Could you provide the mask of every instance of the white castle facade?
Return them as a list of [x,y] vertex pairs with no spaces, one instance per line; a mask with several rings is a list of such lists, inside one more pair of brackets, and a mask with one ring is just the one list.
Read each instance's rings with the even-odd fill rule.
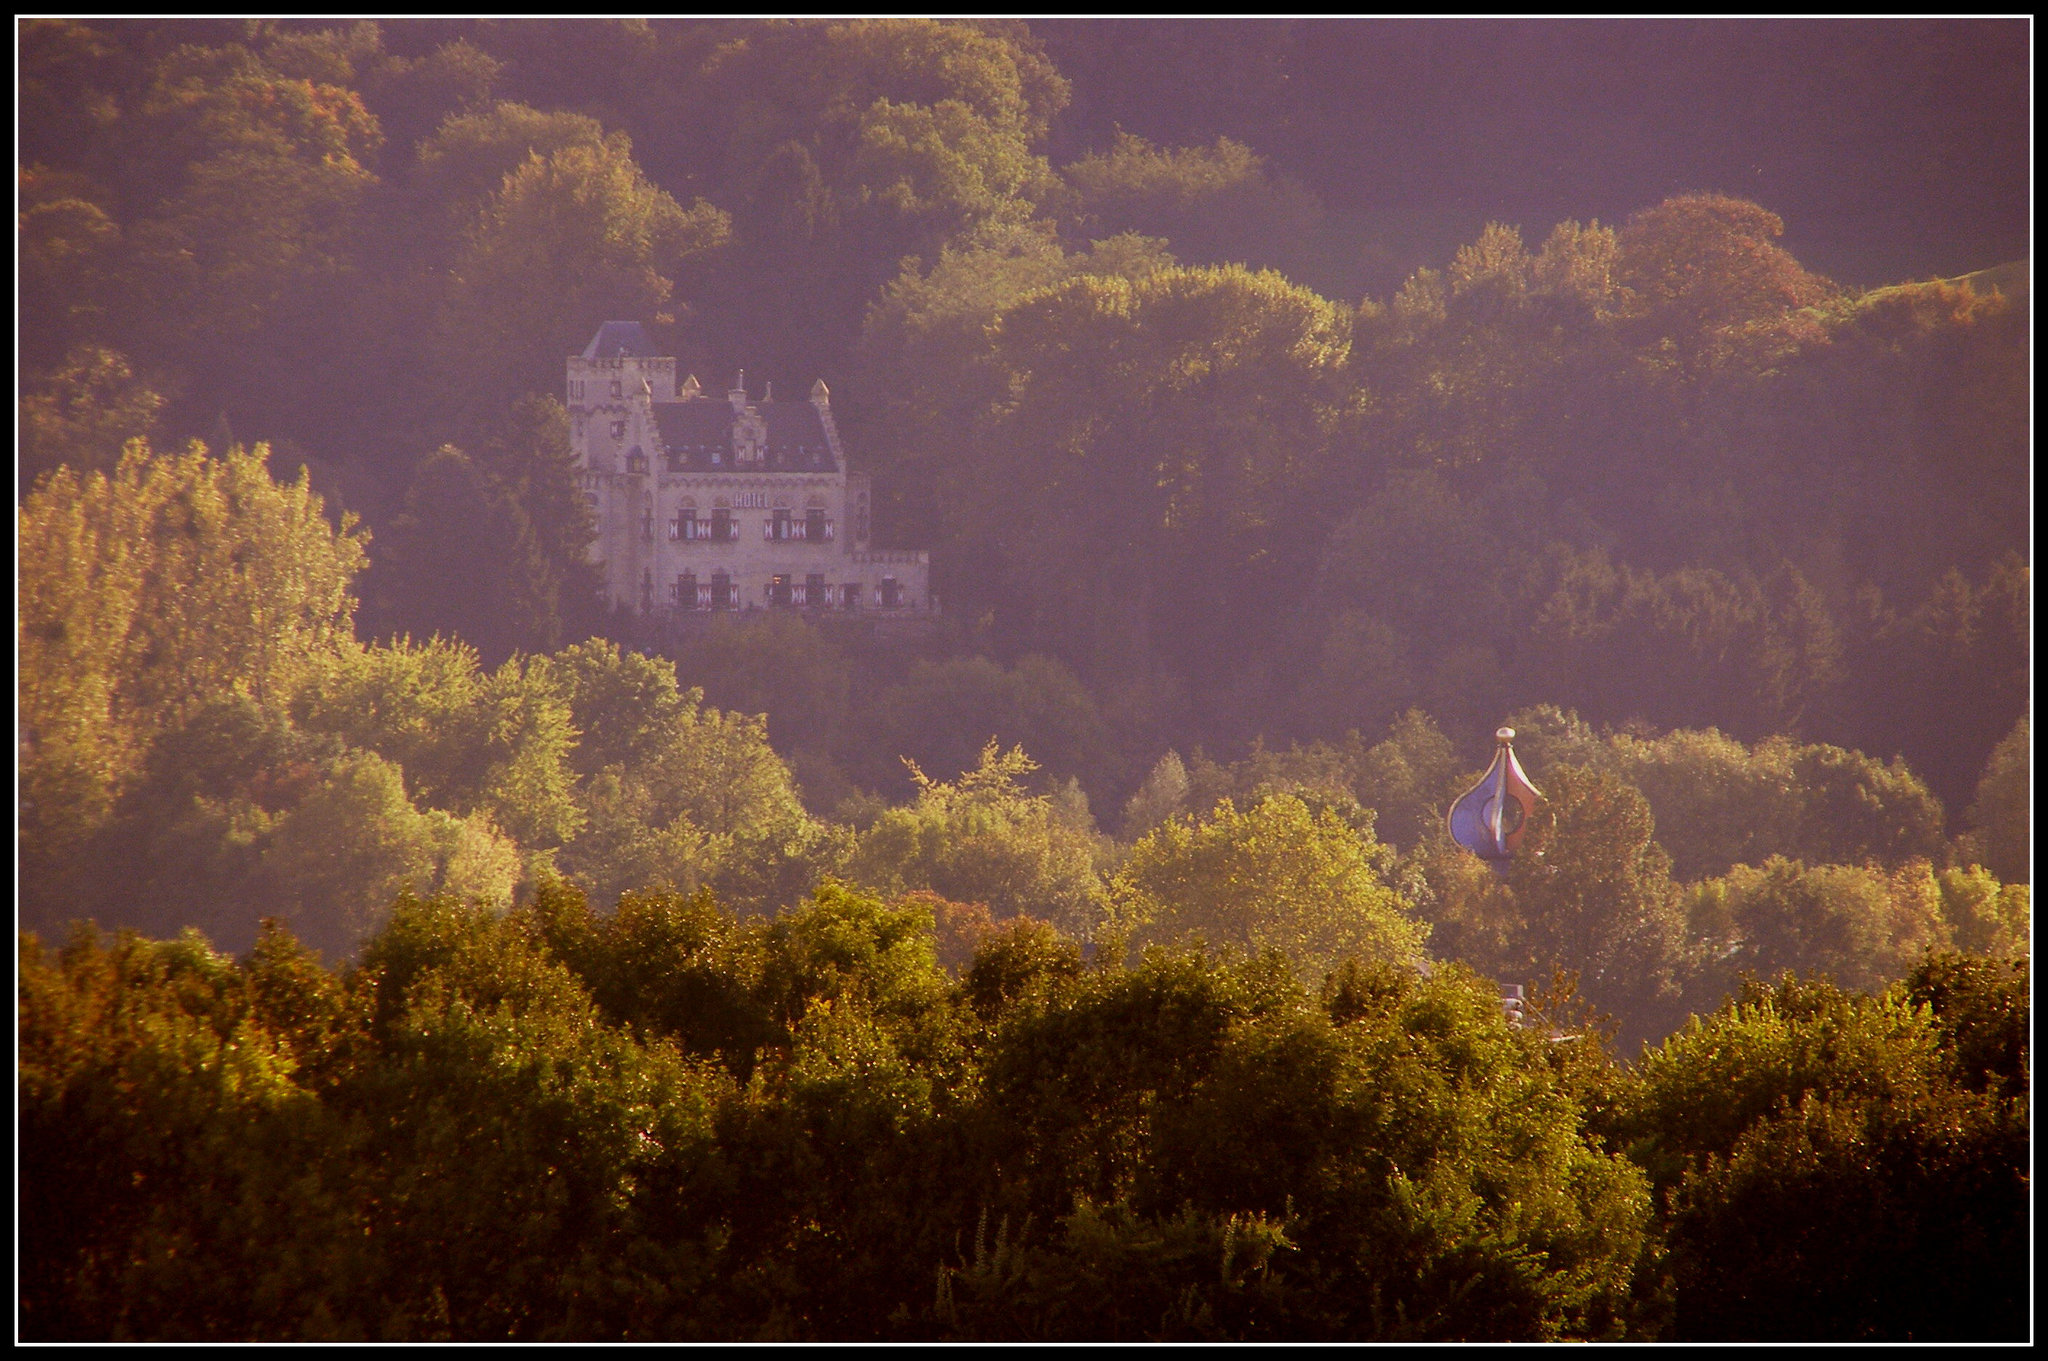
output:
[[639,322],[604,322],[582,354],[567,360],[567,402],[578,480],[594,511],[598,530],[591,557],[602,566],[608,601],[643,614],[787,609],[900,616],[933,613],[927,551],[872,548],[870,478],[849,472],[823,381],[814,382],[806,401],[750,403],[742,379],[722,399],[705,396],[694,376],[679,379],[675,358],[658,356]]

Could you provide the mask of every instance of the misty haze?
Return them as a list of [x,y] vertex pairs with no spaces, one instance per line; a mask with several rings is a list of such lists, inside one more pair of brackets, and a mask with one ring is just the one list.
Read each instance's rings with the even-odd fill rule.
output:
[[1091,1341],[2021,1341],[2030,1340],[2031,20],[102,20],[18,19],[18,1340]]

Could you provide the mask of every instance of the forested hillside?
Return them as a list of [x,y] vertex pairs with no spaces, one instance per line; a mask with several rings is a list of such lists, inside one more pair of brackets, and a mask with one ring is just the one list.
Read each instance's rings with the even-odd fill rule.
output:
[[[1759,181],[1731,177],[1738,149],[1690,144],[1657,174],[1645,150],[1602,141],[1614,179],[1537,178],[1567,123],[1481,135],[1409,58],[1467,90],[1507,56],[1553,71],[1582,40],[1619,61],[1609,29],[1241,23],[30,20],[20,25],[18,634],[24,1330],[33,1337],[1912,1338],[2022,1335],[2031,859],[2030,268],[2005,153],[2026,128],[2010,25],[1794,25],[1812,83],[1789,85],[1734,24],[1640,58],[1695,99],[1833,117],[1845,174],[1892,175],[1845,128],[1961,177],[1955,232],[1829,218],[1822,139],[1757,150]],[[685,629],[597,606],[590,513],[572,472],[562,364],[603,321],[630,319],[705,381],[828,383],[853,467],[875,472],[880,542],[931,548],[937,627],[900,640],[769,609]],[[1504,720],[1542,797],[1516,860],[1497,873],[1448,840],[1443,811],[1476,777]],[[1512,223],[1429,186],[1460,176],[1553,215]],[[1834,92],[1910,53],[1896,107]],[[1509,1027],[1495,984],[1527,985],[1539,1019]],[[1387,141],[1417,107],[1432,131],[1406,153]],[[1643,124],[1682,144],[1668,90]]]

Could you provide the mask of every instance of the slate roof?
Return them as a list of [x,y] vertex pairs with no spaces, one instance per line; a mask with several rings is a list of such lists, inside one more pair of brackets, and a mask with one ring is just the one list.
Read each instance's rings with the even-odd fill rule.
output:
[[634,321],[607,321],[601,325],[582,355],[585,360],[605,358],[644,358],[657,357],[656,352],[641,323]]
[[[699,397],[680,401],[655,402],[652,409],[658,431],[667,450],[671,470],[730,470],[733,466],[732,426],[735,418],[728,399]],[[768,428],[764,471],[825,472],[838,471],[818,410],[807,402],[761,402],[755,406]],[[711,461],[715,449],[719,462]]]

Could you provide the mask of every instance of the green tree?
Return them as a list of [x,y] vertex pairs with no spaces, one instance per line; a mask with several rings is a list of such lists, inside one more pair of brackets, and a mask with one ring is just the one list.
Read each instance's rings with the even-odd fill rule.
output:
[[2001,884],[1990,872],[1976,865],[1943,869],[1937,875],[1941,897],[1941,914],[1958,949],[1974,954],[2019,958],[2030,954],[2030,886],[2026,884]]
[[422,215],[440,225],[445,241],[444,251],[450,259],[462,232],[510,176],[532,155],[547,157],[571,147],[602,148],[605,132],[599,120],[571,112],[546,112],[518,103],[501,100],[490,108],[452,113],[418,146],[411,188],[422,204]]
[[1993,873],[2009,882],[2031,882],[2030,718],[2022,716],[1986,761],[1968,817],[1972,830],[1966,841],[1967,854],[1980,859]]
[[516,400],[501,427],[482,447],[481,461],[523,510],[553,584],[559,635],[564,642],[578,641],[597,632],[601,578],[588,553],[596,534],[594,515],[576,480],[567,412],[556,398],[528,396]]
[[[373,1062],[351,1075],[336,1103],[363,1112],[365,1129],[353,1176],[368,1235],[379,1246],[356,1298],[356,1329],[385,1335],[459,1337],[622,1336],[660,1306],[659,1276],[699,1290],[716,1241],[685,1222],[651,1234],[636,1187],[687,1185],[711,1141],[713,1112],[731,1084],[722,1073],[686,1063],[671,1045],[641,1043],[605,1023],[575,974],[551,957],[529,921],[442,900],[402,902],[364,953],[360,981]],[[473,1195],[477,1177],[506,1188],[503,1195]],[[628,1251],[645,1254],[643,1267],[623,1264]]]
[[1376,962],[1407,962],[1419,954],[1429,928],[1409,916],[1404,902],[1385,881],[1388,857],[1368,829],[1360,831],[1328,808],[1315,812],[1298,797],[1281,795],[1264,798],[1241,814],[1227,799],[1200,822],[1175,818],[1141,838],[1110,886],[1118,924],[1134,930],[1139,945],[1200,938],[1212,946],[1252,951],[1279,950],[1309,979],[1317,978],[1349,955]]
[[1900,977],[1927,950],[1945,948],[1952,942],[1940,885],[1926,861],[1887,871],[1874,866],[1808,865],[1773,855],[1759,867],[1741,866],[1694,889],[1689,904],[1697,933],[1714,941],[1727,974],[1746,969],[1768,978],[1787,971],[1820,973],[1847,988],[1873,991]]
[[1095,242],[1087,252],[1063,249],[1054,223],[1035,220],[985,222],[941,248],[935,259],[913,258],[875,294],[865,313],[847,403],[861,424],[864,459],[878,471],[879,533],[892,542],[930,543],[942,532],[937,490],[944,474],[968,457],[968,436],[978,413],[1001,393],[1002,374],[991,362],[989,327],[1002,312],[1034,292],[1082,275],[1136,278],[1173,266],[1174,260],[1157,239],[1125,235]]
[[371,626],[381,634],[448,634],[469,642],[488,665],[495,665],[518,651],[548,651],[560,641],[560,576],[518,496],[480,463],[452,446],[445,446],[421,462],[374,558],[369,584]]
[[363,537],[346,516],[337,532],[304,477],[285,487],[271,480],[264,446],[211,459],[197,444],[181,456],[157,456],[137,444],[111,475],[59,470],[26,499],[19,514],[22,831],[28,899],[36,903],[88,834],[104,823],[120,794],[132,783],[157,736],[221,695],[238,693],[281,704],[312,665],[348,638],[354,603],[349,587],[363,560]]
[[1134,842],[1168,819],[1185,812],[1190,788],[1187,769],[1177,752],[1169,750],[1157,762],[1126,804],[1121,831],[1124,839]]
[[1273,957],[1233,964],[1160,950],[1132,969],[1091,972],[1009,1021],[987,1063],[987,1105],[997,1120],[1007,1193],[958,1253],[939,1318],[955,1335],[1023,1339],[1257,1338],[1308,1339],[1617,1336],[1628,1326],[1627,1279],[1646,1238],[1649,1204],[1641,1176],[1621,1159],[1593,1151],[1577,1134],[1576,1098],[1538,1053],[1551,1047],[1503,1025],[1492,989],[1454,968],[1422,981],[1403,968],[1353,966],[1319,1006]]
[[30,385],[20,401],[21,443],[21,489],[24,493],[39,477],[61,466],[71,466],[81,474],[113,472],[129,440],[149,440],[164,399],[138,380],[127,360],[118,352],[93,345],[73,349],[60,368]]
[[25,369],[71,368],[81,354],[90,362],[98,348],[83,337],[104,325],[120,263],[121,226],[104,200],[110,196],[79,174],[54,171],[43,165],[28,165],[18,172],[21,330]]
[[882,691],[876,702],[878,746],[926,770],[947,774],[973,769],[988,742],[1030,749],[1054,779],[1083,774],[1093,786],[1115,775],[1110,737],[1092,696],[1068,668],[1054,660],[1031,653],[1008,668],[982,656],[916,661],[902,682]]
[[[64,1340],[290,1338],[337,1331],[321,1303],[351,1294],[362,1232],[350,1202],[320,1170],[349,1147],[344,1124],[321,1106],[295,1043],[264,1014],[277,997],[278,950],[245,974],[194,931],[161,943],[80,927],[54,955],[32,935],[20,942],[19,1154],[23,1167],[21,1312],[24,1337]],[[303,997],[307,1022],[334,1006],[335,983],[312,965]]]
[[1630,1045],[1667,1034],[1681,1017],[1681,989],[1691,966],[1685,916],[1669,874],[1670,859],[1655,839],[1651,808],[1638,791],[1607,772],[1566,764],[1542,767],[1542,794],[1516,856],[1498,876],[1442,837],[1420,858],[1430,891],[1423,915],[1441,925],[1440,949],[1506,979],[1537,980],[1560,968],[1578,975],[1586,998],[1621,1021],[1621,1042]]
[[1927,1001],[1961,1019],[1984,994],[1945,961],[1930,960],[1909,987],[1860,998],[1820,981],[1754,985],[1644,1058],[1641,1088],[1626,1102],[1622,1130],[1668,1195],[1675,1334],[1679,1339],[2005,1338],[2023,1333],[2025,1279],[2015,1247],[2024,1238],[2024,1106],[1962,1086],[1951,1026]]
[[693,687],[701,687],[707,700],[727,710],[762,716],[780,750],[830,751],[844,729],[850,707],[852,668],[844,650],[825,632],[793,613],[771,611],[762,616],[739,620],[731,627],[710,630],[686,640],[675,653],[677,675]]
[[1037,767],[1018,747],[1004,753],[992,742],[983,751],[978,766],[951,782],[938,781],[911,767],[918,792],[913,806],[888,810],[861,836],[848,871],[853,880],[893,897],[924,888],[952,901],[985,903],[1000,917],[1027,915],[1049,921],[1084,939],[1095,924],[1101,888],[1095,869],[1096,837],[1092,825],[1077,825],[1050,796],[1029,794],[1022,783]]
[[578,739],[569,696],[572,684],[547,656],[513,656],[491,673],[479,669],[474,648],[437,638],[421,645],[405,638],[389,645],[347,648],[311,678],[294,703],[295,717],[309,731],[333,734],[400,765],[421,803],[463,817],[481,813],[530,854],[542,856],[573,838],[585,819],[575,799],[576,769],[570,764]]
[[610,903],[624,890],[665,888],[689,891],[711,883],[728,902],[754,911],[773,912],[799,900],[837,866],[845,850],[841,837],[809,816],[798,797],[789,769],[770,747],[762,720],[703,707],[701,690],[680,691],[673,665],[593,639],[556,657],[557,673],[566,677],[571,713],[585,735],[573,759],[587,778],[578,797],[589,821],[563,853],[561,868],[600,902]]
[[347,368],[358,257],[377,180],[371,168],[383,134],[355,91],[334,80],[284,74],[238,43],[217,49],[178,47],[160,61],[131,137],[148,139],[143,161],[162,182],[142,197],[148,208],[126,224],[122,285],[113,313],[129,350],[146,365],[185,375],[189,386],[180,399],[197,424],[224,410],[298,433],[314,411],[329,419],[334,369]]
[[580,350],[596,319],[666,315],[679,272],[722,243],[728,230],[726,215],[700,200],[687,208],[648,181],[633,159],[628,138],[615,132],[597,146],[577,142],[548,153],[534,151],[509,172],[465,231],[435,335],[444,397],[458,412],[489,411],[522,394],[554,391],[561,380],[562,356]]
[[1162,271],[1135,281],[1088,276],[1033,295],[1007,310],[996,326],[993,357],[1004,395],[976,427],[972,454],[943,493],[951,544],[969,580],[980,580],[1008,633],[1079,664],[1084,675],[1163,668],[1204,678],[1235,670],[1256,654],[1274,624],[1273,598],[1298,585],[1319,526],[1311,489],[1324,476],[1345,344],[1330,304],[1272,275],[1227,269]]
[[1434,834],[1459,790],[1453,787],[1461,771],[1454,747],[1427,713],[1412,708],[1391,724],[1386,738],[1363,753],[1353,783],[1359,803],[1376,812],[1375,830],[1393,845],[1413,848]]
[[742,26],[704,56],[674,121],[703,131],[673,151],[692,163],[678,175],[716,186],[714,197],[734,208],[733,268],[709,281],[717,347],[797,382],[828,370],[852,345],[874,291],[902,270],[906,255],[931,261],[954,239],[992,225],[1024,222],[1050,182],[1050,169],[1037,151],[1068,89],[1022,25],[883,19]]
[[1673,857],[1673,874],[1686,881],[1721,873],[1738,864],[1760,864],[1774,854],[1802,859],[1811,864],[1880,862],[1892,866],[1940,853],[1943,818],[1941,806],[1924,784],[1900,762],[1881,763],[1861,753],[1823,744],[1800,744],[1776,736],[1749,747],[1715,730],[1677,730],[1652,739],[1616,733],[1608,760],[1617,775],[1640,788],[1658,817],[1659,839]]

